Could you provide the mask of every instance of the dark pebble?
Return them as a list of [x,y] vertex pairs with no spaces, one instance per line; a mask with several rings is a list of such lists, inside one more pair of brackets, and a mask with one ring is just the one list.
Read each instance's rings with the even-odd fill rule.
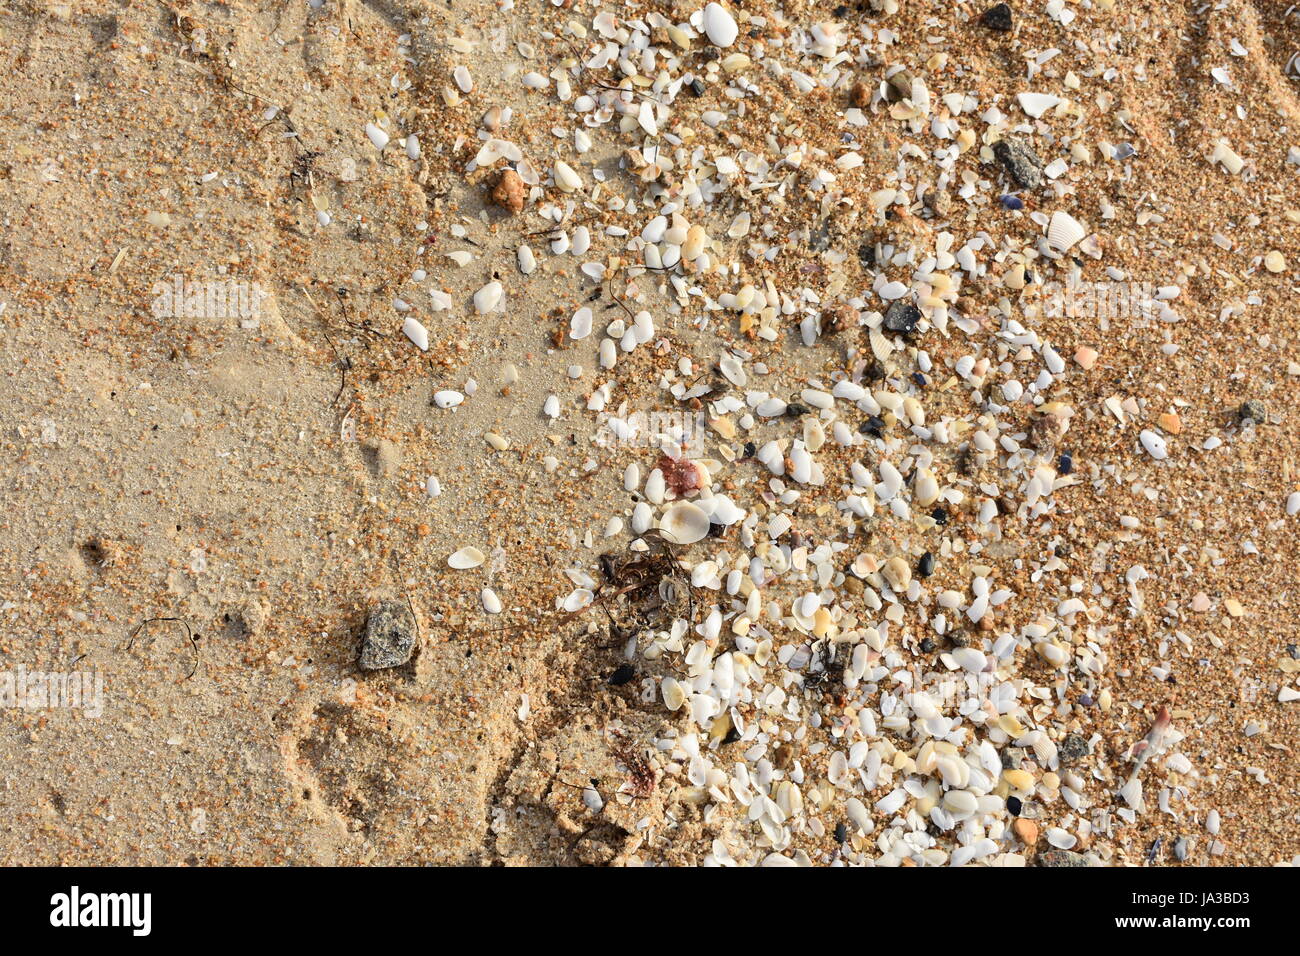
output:
[[922,653],[931,653],[935,650],[936,646],[933,640],[929,637],[922,639],[919,646]]
[[630,682],[635,677],[635,668],[630,664],[624,664],[620,666],[608,677],[607,682],[612,686],[622,686]]
[[921,317],[920,310],[915,306],[902,300],[896,300],[886,310],[883,321],[883,327],[890,332],[906,335],[910,335],[915,329]]
[[744,446],[744,456],[747,458],[752,458],[756,452],[756,444],[752,441],[747,441]]
[[1042,162],[1035,152],[1016,137],[1006,137],[993,145],[993,154],[1018,184],[1027,189],[1036,189],[1042,182]]
[[949,517],[947,512],[944,508],[940,507],[935,509],[931,513],[931,517],[939,526],[943,526],[947,525]]
[[1257,425],[1267,424],[1268,415],[1267,409],[1262,401],[1253,399],[1243,402],[1238,411],[1238,416],[1242,423],[1251,422]]
[[860,424],[858,429],[861,434],[876,437],[882,437],[885,426],[885,422],[877,416],[872,415]]
[[918,563],[917,568],[917,574],[922,577],[928,577],[933,574],[935,565],[935,558],[932,552],[927,551],[923,554]]
[[847,841],[847,826],[842,822],[836,824],[834,833],[836,842],[841,844]]
[[1010,795],[1007,799],[1007,808],[1009,813],[1013,816],[1019,816],[1022,809],[1022,803],[1021,799]]
[[410,659],[416,642],[415,622],[410,609],[404,601],[389,600],[380,602],[373,607],[368,614],[358,661],[359,667],[364,670],[377,670],[401,666]]
[[697,77],[692,79],[690,84],[690,88],[694,96],[699,97],[703,96],[705,91],[705,86],[701,79]]
[[788,404],[785,412],[786,416],[794,418],[800,417],[809,413],[809,408],[801,404],[795,403]]
[[1039,866],[1064,868],[1083,867],[1088,867],[1089,865],[1085,857],[1078,853],[1056,849],[1039,854],[1037,861]]
[[1020,210],[1024,208],[1024,203],[1019,197],[1012,195],[1003,195],[1000,200],[1003,206],[1010,210]]
[[1089,750],[1086,739],[1077,733],[1070,733],[1065,736],[1058,748],[1058,759],[1062,767],[1070,766],[1076,763],[1088,754]]
[[1058,473],[1063,476],[1071,474],[1073,470],[1073,460],[1071,455],[1067,452],[1062,454],[1059,458],[1058,463]]
[[981,21],[985,27],[996,32],[1010,32],[1013,26],[1012,11],[1009,5],[1003,1],[988,9],[981,17]]

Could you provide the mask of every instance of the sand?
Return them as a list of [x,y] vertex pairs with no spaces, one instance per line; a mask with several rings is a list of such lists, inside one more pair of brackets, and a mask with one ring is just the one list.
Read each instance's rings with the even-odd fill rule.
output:
[[[332,2],[319,14],[298,3],[23,2],[1,11],[0,272],[4,512],[0,520],[0,667],[102,674],[104,710],[0,708],[0,862],[124,864],[514,864],[701,863],[721,835],[756,863],[767,851],[731,811],[706,816],[655,741],[683,724],[641,680],[611,687],[626,639],[598,609],[571,616],[555,609],[572,586],[564,573],[628,542],[600,540],[608,517],[631,508],[621,457],[591,445],[594,349],[552,340],[595,287],[533,237],[541,267],[524,283],[514,249],[544,223],[491,205],[492,177],[465,171],[484,109],[512,105],[511,139],[547,157],[567,119],[554,98],[528,94],[510,70],[550,70],[574,38],[546,40],[540,31],[595,14],[541,4]],[[1067,361],[1084,345],[1101,355],[1092,371],[1069,378],[1070,450],[1086,480],[1062,492],[1050,534],[1068,579],[1109,602],[1105,674],[1111,709],[1078,707],[1059,722],[1093,734],[1097,800],[1129,773],[1125,752],[1167,704],[1193,767],[1175,813],[1147,812],[1078,846],[1102,864],[1140,864],[1158,837],[1162,865],[1179,835],[1190,837],[1191,863],[1265,866],[1300,855],[1296,763],[1300,710],[1277,700],[1288,646],[1300,640],[1297,523],[1283,508],[1297,484],[1300,330],[1295,313],[1300,244],[1298,79],[1285,71],[1300,39],[1300,19],[1282,3],[1229,1],[1207,9],[1121,0],[1112,11],[1079,9],[1098,31],[1083,59],[1117,78],[1088,80],[1082,121],[1091,134],[1137,146],[1139,161],[1075,166],[1074,200],[1104,239],[1107,263],[1160,286],[1179,279],[1178,322],[1141,328],[1061,315],[1037,323]],[[966,85],[1005,100],[1026,88],[1022,51],[967,20],[978,8],[908,4],[887,22],[901,37],[896,63],[948,49]],[[746,342],[730,316],[701,331],[666,313],[658,325],[671,350],[640,349],[618,368],[630,405],[655,401],[654,379],[684,354],[711,363],[721,342]],[[410,599],[421,628],[415,657],[398,669],[362,673],[355,661],[367,609],[381,598]],[[158,300],[171,281],[250,283],[267,293],[254,326],[233,315],[164,314]],[[832,138],[848,92],[800,97],[785,89],[730,132],[744,139],[784,122]],[[766,357],[791,386],[842,365],[842,354],[788,340]],[[423,156],[412,162],[395,142],[379,154],[363,131],[381,112],[419,131]],[[1135,436],[1169,411],[1181,419],[1172,468],[1143,455]],[[901,140],[898,125],[882,114],[865,136],[868,170],[884,175]],[[616,138],[606,135],[576,166],[625,183]],[[957,202],[953,232],[1005,231],[1001,212]],[[1026,51],[1073,42],[1037,12],[1015,34]],[[830,811],[821,837],[802,833],[789,848],[815,863],[838,858]],[[421,353],[402,333],[394,298],[415,302],[432,344]],[[496,275],[507,288],[503,311],[477,316],[469,298]],[[474,91],[449,108],[439,94],[460,62],[473,69]],[[1207,158],[1222,135],[1249,164],[1235,177]],[[1104,400],[1140,398],[1142,423],[1119,429]],[[447,555],[470,544],[489,557],[474,571],[448,571]],[[831,18],[831,6],[792,2],[784,11],[797,24]],[[1265,402],[1270,421],[1243,429],[1235,412],[1247,398]],[[433,406],[432,395],[478,383],[455,413]],[[1144,566],[1141,609],[1128,609],[1124,573]],[[852,252],[867,224],[844,216],[835,242]],[[932,416],[965,407],[961,388],[926,405]],[[966,352],[957,336],[926,345],[947,362]],[[1177,683],[1151,678],[1166,640]],[[567,413],[555,423],[539,413],[546,395],[560,395]],[[432,314],[427,288],[450,292],[456,308]],[[1257,265],[1273,249],[1289,262],[1279,275]],[[591,781],[605,796],[600,814],[581,802]],[[503,614],[483,613],[482,587],[500,595]],[[457,248],[476,255],[463,269],[444,257]],[[1093,100],[1104,89],[1119,105],[1104,115]],[[1212,66],[1231,68],[1230,89],[1210,78]],[[1211,808],[1223,820],[1217,839],[1204,829]],[[489,430],[509,438],[504,452],[484,442]],[[477,45],[467,56],[448,45],[454,35]],[[1198,591],[1211,599],[1204,614],[1188,611]],[[999,293],[967,289],[981,306]],[[1030,588],[1025,569],[1003,579]],[[520,380],[502,388],[507,362]]]

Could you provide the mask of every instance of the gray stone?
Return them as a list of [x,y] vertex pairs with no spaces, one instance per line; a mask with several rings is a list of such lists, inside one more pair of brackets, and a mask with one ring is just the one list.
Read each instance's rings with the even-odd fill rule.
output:
[[401,666],[410,659],[416,643],[416,626],[411,610],[404,601],[390,600],[380,602],[371,609],[368,615],[358,662],[362,670],[377,670]]
[[1058,759],[1063,767],[1072,766],[1088,754],[1089,750],[1086,739],[1078,734],[1070,733],[1062,740],[1058,748]]
[[1038,866],[1051,867],[1087,867],[1091,865],[1084,855],[1070,851],[1055,849],[1041,853],[1037,858]]
[[1036,189],[1041,184],[1043,163],[1034,151],[1017,138],[1007,137],[994,144],[993,153],[1006,169],[1013,179],[1021,186],[1028,189]]
[[1238,411],[1238,416],[1242,423],[1251,422],[1257,425],[1266,424],[1268,419],[1267,408],[1263,402],[1255,399],[1244,401]]

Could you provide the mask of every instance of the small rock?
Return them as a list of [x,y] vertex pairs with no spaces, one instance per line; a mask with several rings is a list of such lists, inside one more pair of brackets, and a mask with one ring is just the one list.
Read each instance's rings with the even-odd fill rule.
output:
[[1037,843],[1039,835],[1039,826],[1031,820],[1019,817],[1012,822],[1011,829],[1018,839],[1028,848],[1033,848]]
[[1267,408],[1263,402],[1255,399],[1244,401],[1238,411],[1238,417],[1243,424],[1249,422],[1259,425],[1266,424],[1268,419]]
[[834,335],[858,324],[858,311],[847,303],[838,303],[823,310],[821,318],[820,331],[821,335]]
[[526,186],[516,171],[507,167],[502,171],[492,192],[491,197],[495,203],[513,214],[517,214],[523,210],[526,196]]
[[993,145],[993,154],[1018,184],[1027,189],[1035,189],[1042,183],[1042,161],[1034,151],[1016,137],[1006,137]]
[[1011,31],[1013,24],[1011,7],[1003,1],[986,10],[980,19],[984,26],[993,31],[1006,33]]
[[920,310],[915,306],[902,300],[896,300],[889,306],[884,315],[883,327],[888,331],[905,335],[909,335],[914,331],[921,316]]
[[358,662],[362,670],[377,670],[401,666],[410,659],[416,642],[415,622],[410,609],[404,601],[389,600],[379,602],[369,611]]
[[1086,867],[1091,866],[1082,854],[1070,851],[1054,849],[1039,855],[1037,862],[1039,866],[1050,867]]
[[872,93],[872,88],[863,82],[858,80],[852,87],[850,93],[850,102],[854,107],[865,108],[870,105]]
[[1089,750],[1087,740],[1080,735],[1073,732],[1065,736],[1058,748],[1058,759],[1062,767],[1072,766],[1088,754]]

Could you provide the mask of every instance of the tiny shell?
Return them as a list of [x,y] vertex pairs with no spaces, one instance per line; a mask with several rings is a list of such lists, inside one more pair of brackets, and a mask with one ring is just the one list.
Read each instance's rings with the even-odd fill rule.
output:
[[1061,211],[1053,212],[1048,229],[1048,242],[1051,247],[1061,252],[1066,252],[1085,237],[1086,231],[1082,225],[1069,214]]
[[476,310],[479,314],[486,314],[496,310],[503,298],[503,289],[500,281],[493,281],[488,283],[476,292],[473,299]]
[[712,2],[705,7],[703,18],[703,25],[707,37],[714,45],[723,48],[731,46],[735,41],[738,35],[738,25],[730,13],[718,3]]
[[389,135],[373,123],[367,123],[365,129],[366,133],[375,148],[381,151],[386,147],[389,141]]
[[485,562],[485,555],[475,547],[467,546],[453,553],[448,559],[448,566],[456,570],[471,569],[479,566]]
[[407,317],[403,323],[402,332],[422,351],[428,351],[428,331],[419,321],[412,317]]
[[687,502],[678,502],[666,511],[660,523],[660,530],[674,543],[686,545],[700,541],[709,533],[710,521],[708,515],[697,505]]

